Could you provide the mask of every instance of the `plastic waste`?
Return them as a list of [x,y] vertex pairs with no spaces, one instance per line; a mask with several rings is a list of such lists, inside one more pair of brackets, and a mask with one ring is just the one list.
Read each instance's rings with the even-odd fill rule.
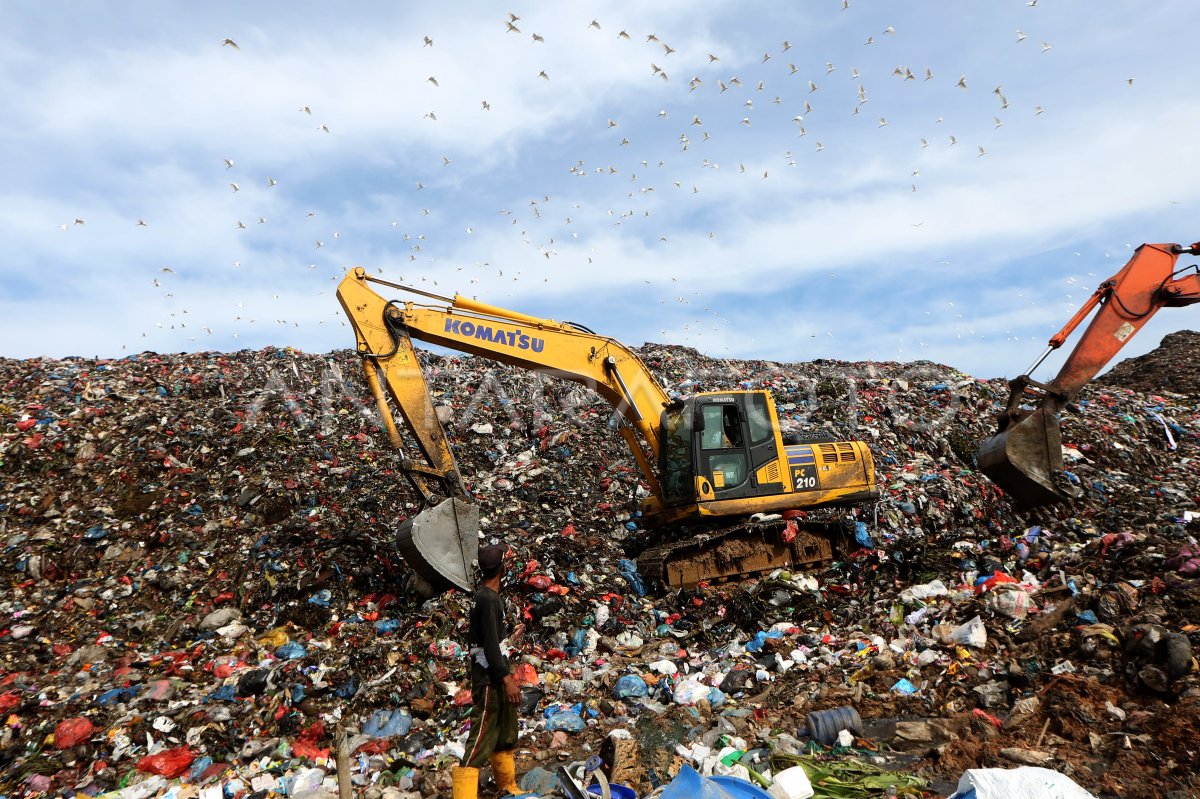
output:
[[1094,795],[1082,788],[1067,776],[1057,771],[1040,767],[1025,766],[1012,769],[971,769],[963,774],[951,799],[967,799],[970,795],[977,799],[1029,799],[1033,797],[1040,799],[1097,799]]
[[774,780],[767,792],[773,799],[810,799],[814,794],[814,790],[805,770],[800,766],[793,766],[774,774]]
[[553,731],[562,731],[574,733],[582,731],[585,727],[585,723],[582,717],[577,713],[572,710],[559,710],[551,715],[547,720],[547,729]]
[[627,674],[618,679],[614,689],[614,695],[618,698],[624,699],[629,698],[638,698],[647,696],[649,690],[647,684],[641,677],[631,674]]
[[68,749],[87,741],[95,733],[95,727],[90,719],[83,717],[77,717],[62,721],[56,727],[54,733],[54,746],[58,749]]
[[807,714],[806,719],[806,726],[809,736],[825,746],[831,746],[836,742],[840,731],[847,730],[859,737],[863,735],[862,721],[857,710],[851,707],[841,707],[837,708],[814,711]]

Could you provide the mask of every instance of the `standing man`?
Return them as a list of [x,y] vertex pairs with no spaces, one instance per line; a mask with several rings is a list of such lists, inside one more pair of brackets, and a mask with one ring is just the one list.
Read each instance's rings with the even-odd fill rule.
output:
[[521,696],[519,687],[509,669],[508,660],[501,648],[501,640],[506,637],[504,602],[499,593],[508,545],[496,544],[481,549],[478,554],[480,578],[475,594],[470,617],[469,634],[473,706],[470,718],[470,730],[462,765],[455,767],[453,774],[453,799],[477,799],[478,769],[489,760],[497,786],[503,795],[521,793],[515,778],[514,750],[517,740],[517,714]]

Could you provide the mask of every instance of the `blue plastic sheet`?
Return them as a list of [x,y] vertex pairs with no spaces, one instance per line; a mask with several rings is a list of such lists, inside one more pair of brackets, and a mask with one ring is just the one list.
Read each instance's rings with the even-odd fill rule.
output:
[[659,799],[770,799],[770,795],[750,782],[733,777],[705,778],[688,765],[683,765],[675,779],[659,794]]

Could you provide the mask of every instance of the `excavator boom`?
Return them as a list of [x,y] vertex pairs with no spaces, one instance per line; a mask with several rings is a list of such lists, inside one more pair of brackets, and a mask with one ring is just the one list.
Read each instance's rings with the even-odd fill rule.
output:
[[998,433],[982,443],[977,457],[981,470],[1022,507],[1034,507],[1072,499],[1080,493],[1067,478],[1063,467],[1059,413],[1076,396],[1162,307],[1179,307],[1200,302],[1200,274],[1181,274],[1196,267],[1174,268],[1180,254],[1200,254],[1200,242],[1189,246],[1173,244],[1143,244],[1121,270],[1101,284],[1065,326],[1049,340],[1048,348],[1030,372],[1052,351],[1062,346],[1080,323],[1095,311],[1095,316],[1051,383],[1037,382],[1025,374],[1011,381],[1007,407],[1000,416]]

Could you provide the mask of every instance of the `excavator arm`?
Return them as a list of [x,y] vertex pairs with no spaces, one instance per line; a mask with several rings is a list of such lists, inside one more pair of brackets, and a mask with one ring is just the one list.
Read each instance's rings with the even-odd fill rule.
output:
[[1066,325],[1050,339],[1047,349],[1029,371],[1033,372],[1049,353],[1062,346],[1079,325],[1094,312],[1096,314],[1054,379],[1048,383],[1035,382],[1027,373],[1011,381],[1007,406],[1000,416],[998,433],[983,443],[977,456],[981,470],[1024,508],[1058,502],[1078,495],[1063,472],[1059,413],[1162,307],[1183,307],[1200,301],[1200,277],[1194,265],[1176,270],[1175,265],[1181,254],[1200,254],[1200,241],[1187,247],[1176,244],[1142,244],[1121,270],[1101,284]]
[[[598,392],[629,422],[621,430],[655,502],[662,503],[662,489],[641,442],[657,457],[663,446],[659,415],[672,402],[642,361],[622,344],[574,324],[543,319],[461,297],[445,297],[369,276],[363,268],[353,268],[342,281],[336,294],[355,331],[358,353],[362,356],[367,381],[393,446],[403,452],[403,441],[388,402],[389,396],[420,449],[422,463],[405,458],[401,469],[428,507],[438,494],[448,499],[419,513],[401,527],[399,546],[406,559],[429,585],[425,593],[432,593],[448,581],[465,589],[473,586],[472,562],[477,550],[478,508],[468,502],[462,480],[411,341],[415,339],[576,382]],[[435,301],[437,305],[386,300],[371,287],[371,282]]]

